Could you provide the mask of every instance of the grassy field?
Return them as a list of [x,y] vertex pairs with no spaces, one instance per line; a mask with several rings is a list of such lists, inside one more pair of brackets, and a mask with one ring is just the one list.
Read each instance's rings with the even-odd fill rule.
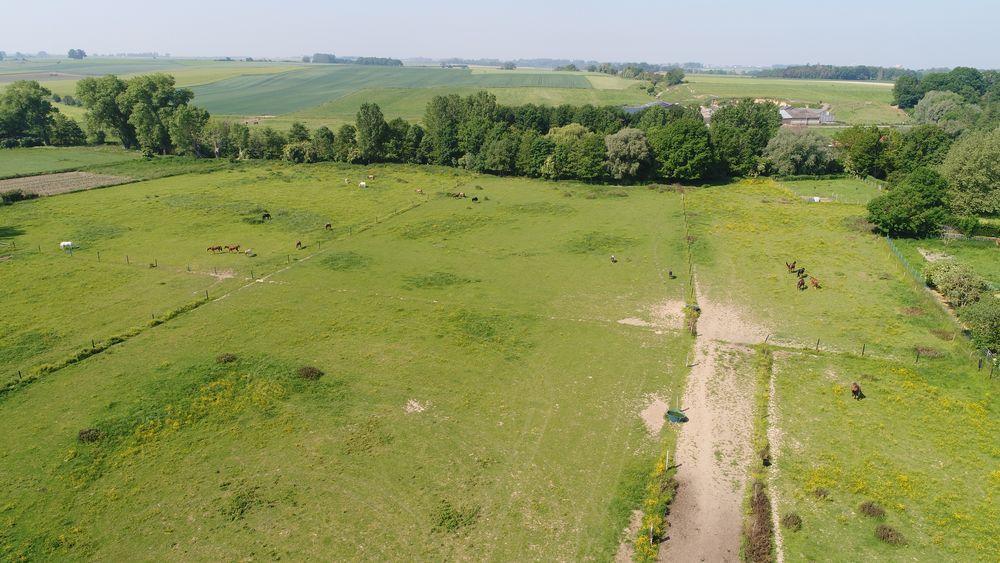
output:
[[[783,534],[787,559],[984,560],[997,550],[996,399],[952,321],[904,272],[882,239],[858,230],[865,194],[850,181],[780,182],[765,180],[687,190],[606,187],[484,176],[438,167],[209,163],[173,158],[92,167],[148,181],[0,207],[0,308],[0,420],[0,432],[9,437],[0,457],[0,553],[1,559],[258,558],[579,560],[612,558],[656,456],[675,444],[674,426],[652,438],[638,416],[654,395],[679,406],[693,345],[675,315],[691,289],[685,271],[689,246],[702,307],[732,307],[732,313],[706,315],[723,321],[742,317],[762,327],[775,349],[776,464],[770,487],[780,514],[797,512],[804,529]],[[909,543],[892,547],[873,538],[875,522],[856,513],[861,501],[876,500]],[[822,282],[822,289],[797,290],[783,263],[795,259]],[[732,345],[718,366],[748,365],[750,349]],[[211,244],[240,244],[257,255],[206,252]],[[861,381],[869,399],[850,402],[849,382]],[[295,374],[301,366],[316,366],[326,374],[314,381]],[[89,340],[115,342],[88,358]],[[79,244],[72,256],[56,249],[61,239]],[[807,203],[812,194],[841,198],[841,202]],[[78,432],[96,428],[97,441],[80,442]],[[371,173],[377,178],[363,191],[353,181]],[[757,376],[742,367],[726,377],[738,379]],[[38,375],[43,363],[65,367]],[[813,496],[817,486],[830,492],[824,501]],[[481,201],[448,197],[460,190]]]
[[990,241],[986,241],[963,239],[926,239],[924,240],[896,240],[896,244],[913,267],[921,273],[929,262],[925,255],[940,259],[953,259],[968,266],[991,282],[996,287],[1000,288],[1000,247]]
[[[821,348],[854,352],[866,344],[869,351],[890,356],[908,357],[915,346],[952,351],[955,327],[924,291],[914,287],[883,239],[862,231],[859,222],[866,215],[863,206],[834,203],[810,203],[771,179],[692,191],[688,200],[694,237],[695,266],[699,275],[717,281],[710,290],[723,300],[752,303],[756,320],[771,331],[772,340],[812,348],[819,338]],[[784,264],[794,260],[823,285],[823,289],[796,290],[796,277],[788,273]],[[816,190],[825,190],[822,180]]]
[[[777,456],[777,490],[779,514],[797,513],[802,519],[801,532],[783,531],[786,560],[993,561],[1000,550],[1000,511],[996,496],[1000,490],[1000,473],[996,472],[998,423],[994,384],[964,362],[943,358],[918,364],[857,358],[778,353],[776,360],[777,399],[781,406],[777,419],[782,435]],[[892,546],[874,537],[877,524],[889,525],[903,535],[906,545]],[[867,500],[877,503],[886,513],[881,519],[863,515],[858,507]],[[854,402],[848,392],[852,381],[859,381],[867,398]]]
[[843,203],[865,205],[880,193],[876,185],[853,177],[845,177],[841,178],[794,180],[780,180],[779,184],[803,198],[819,197],[823,200],[831,200],[838,203]]
[[[109,559],[162,557],[167,552],[182,558],[456,558],[609,559],[663,442],[648,435],[638,415],[654,393],[671,400],[680,392],[690,339],[670,323],[659,328],[621,324],[618,319],[636,317],[657,323],[653,308],[683,295],[683,285],[663,272],[684,262],[678,194],[475,176],[449,169],[378,167],[367,191],[342,183],[370,172],[359,167],[247,165],[20,203],[0,210],[4,246],[14,257],[0,263],[5,281],[1,372],[38,365],[163,313],[208,295],[213,300],[162,324],[145,328],[107,351],[44,376],[0,398],[0,428],[10,437],[0,457],[0,547],[3,558]],[[258,256],[206,253],[210,243],[240,243]],[[294,375],[301,365],[317,365],[326,375],[313,382]],[[81,242],[71,257],[53,247],[68,235]],[[95,443],[78,443],[77,432],[91,426],[103,433]],[[442,195],[455,189],[480,197],[479,204]],[[220,353],[236,354],[237,362],[216,364]],[[259,222],[262,208],[271,211],[272,222]]]
[[117,147],[104,146],[102,147],[44,147],[22,148],[0,150],[0,178],[69,170],[92,165],[115,163],[137,159],[141,156],[136,151],[126,151]]
[[672,102],[708,104],[714,99],[727,99],[745,97],[774,99],[798,104],[811,104],[814,108],[826,102],[831,105],[831,110],[837,120],[850,124],[898,124],[907,122],[908,118],[905,113],[891,106],[892,94],[892,84],[888,83],[762,78],[743,76],[703,75],[692,74],[687,76],[684,84],[669,88],[660,96],[663,100]]
[[[803,519],[802,531],[783,530],[785,560],[991,560],[998,547],[996,449],[998,405],[992,383],[977,367],[970,347],[954,323],[927,292],[909,279],[881,239],[855,230],[864,207],[854,204],[805,202],[789,195],[787,184],[765,180],[689,192],[687,203],[691,220],[696,273],[703,293],[717,303],[731,303],[742,316],[762,326],[776,347],[774,414],[767,422],[777,430],[771,488],[781,517],[793,511]],[[798,291],[783,262],[794,260],[822,281],[822,288]],[[876,524],[889,524],[906,538],[906,546],[893,546],[874,538]],[[858,505],[867,500],[878,502],[887,512],[884,522],[860,515]],[[794,192],[833,195],[838,185],[818,180],[814,186],[797,185]],[[859,381],[868,397],[862,402],[851,401],[850,383]],[[817,498],[816,489],[826,489],[827,497]],[[915,348],[922,348],[918,363]]]

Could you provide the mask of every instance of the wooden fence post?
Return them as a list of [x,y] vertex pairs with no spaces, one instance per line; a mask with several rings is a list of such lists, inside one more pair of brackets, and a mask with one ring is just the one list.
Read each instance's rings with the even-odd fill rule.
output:
[[861,357],[864,357],[865,355],[866,347],[866,343],[863,343],[863,345],[861,353]]
[[820,345],[820,339],[817,339],[816,346],[815,344],[815,349],[818,353],[819,343]]

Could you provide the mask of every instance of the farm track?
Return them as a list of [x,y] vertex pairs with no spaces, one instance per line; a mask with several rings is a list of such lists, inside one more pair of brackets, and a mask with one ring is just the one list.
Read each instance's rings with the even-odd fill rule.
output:
[[751,454],[751,435],[753,411],[753,378],[726,362],[726,354],[746,352],[748,346],[762,341],[766,335],[765,331],[744,318],[741,311],[725,303],[712,301],[701,290],[696,290],[702,311],[695,343],[695,355],[682,403],[690,419],[680,429],[674,463],[677,467],[678,491],[669,516],[669,537],[661,546],[659,560],[698,561],[737,561],[739,557],[739,542],[742,519],[742,493]]

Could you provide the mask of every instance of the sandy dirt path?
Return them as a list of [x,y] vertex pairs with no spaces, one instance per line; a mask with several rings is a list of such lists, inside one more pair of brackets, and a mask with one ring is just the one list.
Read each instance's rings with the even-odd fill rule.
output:
[[690,420],[680,429],[676,455],[678,491],[670,510],[668,539],[661,546],[660,559],[674,561],[738,561],[743,491],[752,454],[751,444],[754,379],[751,362],[736,362],[739,355],[751,352],[745,345],[759,343],[766,337],[765,331],[747,320],[739,309],[725,303],[712,301],[699,290],[698,299],[702,312],[699,319],[694,358],[682,405]]

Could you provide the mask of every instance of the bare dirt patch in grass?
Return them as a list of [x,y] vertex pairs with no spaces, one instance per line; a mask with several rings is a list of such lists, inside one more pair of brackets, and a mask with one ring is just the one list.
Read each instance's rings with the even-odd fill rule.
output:
[[132,179],[127,177],[76,171],[8,179],[0,181],[0,193],[17,191],[44,196],[48,196],[77,191],[109,186],[130,182]]
[[948,260],[953,258],[952,256],[942,252],[937,252],[929,250],[922,248],[917,248],[918,252],[929,262],[936,262],[944,260]]
[[665,416],[669,406],[659,397],[654,395],[647,398],[651,401],[642,412],[639,414],[651,436],[657,436],[661,430],[665,420]]
[[413,399],[409,399],[404,407],[404,411],[408,414],[424,412],[428,406]]

